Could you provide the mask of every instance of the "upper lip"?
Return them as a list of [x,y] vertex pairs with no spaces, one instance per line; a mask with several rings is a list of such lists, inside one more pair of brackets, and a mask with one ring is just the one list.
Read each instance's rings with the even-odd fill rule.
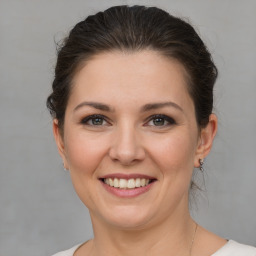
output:
[[154,180],[157,178],[147,175],[135,173],[131,174],[117,173],[111,173],[113,174],[108,174],[101,177],[99,178],[101,179],[105,179],[110,178],[115,179],[113,178],[124,179],[135,179],[137,178],[144,179],[142,178],[147,179]]

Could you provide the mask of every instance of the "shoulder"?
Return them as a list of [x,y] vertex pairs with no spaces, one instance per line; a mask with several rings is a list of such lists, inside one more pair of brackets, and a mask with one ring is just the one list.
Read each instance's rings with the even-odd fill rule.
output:
[[80,245],[81,244],[77,245],[67,250],[60,252],[57,253],[51,256],[73,256],[75,252],[80,246]]
[[229,240],[226,244],[215,253],[211,256],[256,256],[256,248],[252,246],[241,244],[232,240]]

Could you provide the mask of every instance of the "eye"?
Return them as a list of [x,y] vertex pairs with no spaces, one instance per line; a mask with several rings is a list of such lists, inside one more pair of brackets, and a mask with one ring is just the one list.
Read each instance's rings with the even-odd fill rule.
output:
[[102,115],[91,115],[89,116],[88,116],[82,119],[81,122],[83,125],[98,126],[104,126],[110,124],[106,121],[106,117]]
[[154,115],[150,117],[148,122],[147,123],[148,126],[157,126],[161,127],[168,126],[176,124],[175,120],[172,118],[168,116],[160,114],[156,115]]

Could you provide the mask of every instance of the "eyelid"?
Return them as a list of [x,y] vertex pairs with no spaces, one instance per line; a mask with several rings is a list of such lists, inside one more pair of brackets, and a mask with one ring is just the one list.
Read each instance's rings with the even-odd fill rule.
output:
[[146,122],[145,126],[147,126],[148,123],[154,119],[159,118],[161,118],[168,122],[168,124],[167,125],[159,126],[159,128],[164,127],[171,125],[175,125],[176,123],[175,119],[167,115],[163,114],[154,114],[156,115],[152,115],[146,119],[145,124]]
[[[110,123],[109,119],[105,116],[101,114],[91,114],[93,115],[89,115],[87,116],[82,118],[80,122],[81,124],[86,125],[90,125],[86,123],[88,123],[88,121],[90,121],[92,119],[96,118],[100,118],[104,120],[105,121],[110,125]],[[103,125],[98,125],[101,126],[105,126]],[[93,126],[92,124],[91,126]]]
[[[164,127],[172,125],[175,125],[176,123],[175,119],[167,115],[163,114],[155,114],[150,116],[144,121],[144,125],[142,126],[154,126],[154,125],[148,125],[148,123],[154,119],[160,118],[163,119],[168,122],[168,124],[160,126],[158,126],[158,128]],[[111,125],[109,118],[104,115],[100,114],[92,114],[82,118],[80,122],[82,125],[95,126],[87,123],[89,122],[89,121],[95,118],[100,118],[107,122],[107,125]],[[101,126],[107,126],[105,125],[98,125]],[[156,128],[157,126],[155,125],[155,126]]]

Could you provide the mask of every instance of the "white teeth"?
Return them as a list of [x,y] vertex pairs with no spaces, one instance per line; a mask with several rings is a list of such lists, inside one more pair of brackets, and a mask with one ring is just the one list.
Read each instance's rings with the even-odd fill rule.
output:
[[135,185],[136,187],[140,187],[140,179],[138,178],[136,178]]
[[113,183],[114,187],[118,188],[116,187],[119,187],[119,180],[116,178],[114,178],[114,185]]
[[110,178],[106,178],[105,180],[104,178],[104,183],[112,187],[123,189],[132,189],[140,187],[143,187],[149,184],[151,180],[143,178],[141,180],[140,178],[125,180],[127,179],[123,179],[113,178],[115,179]]
[[135,183],[134,179],[129,179],[127,183],[127,187],[130,188],[135,188]]
[[120,179],[119,183],[119,187],[122,188],[126,188],[127,186],[127,180],[123,179]]

